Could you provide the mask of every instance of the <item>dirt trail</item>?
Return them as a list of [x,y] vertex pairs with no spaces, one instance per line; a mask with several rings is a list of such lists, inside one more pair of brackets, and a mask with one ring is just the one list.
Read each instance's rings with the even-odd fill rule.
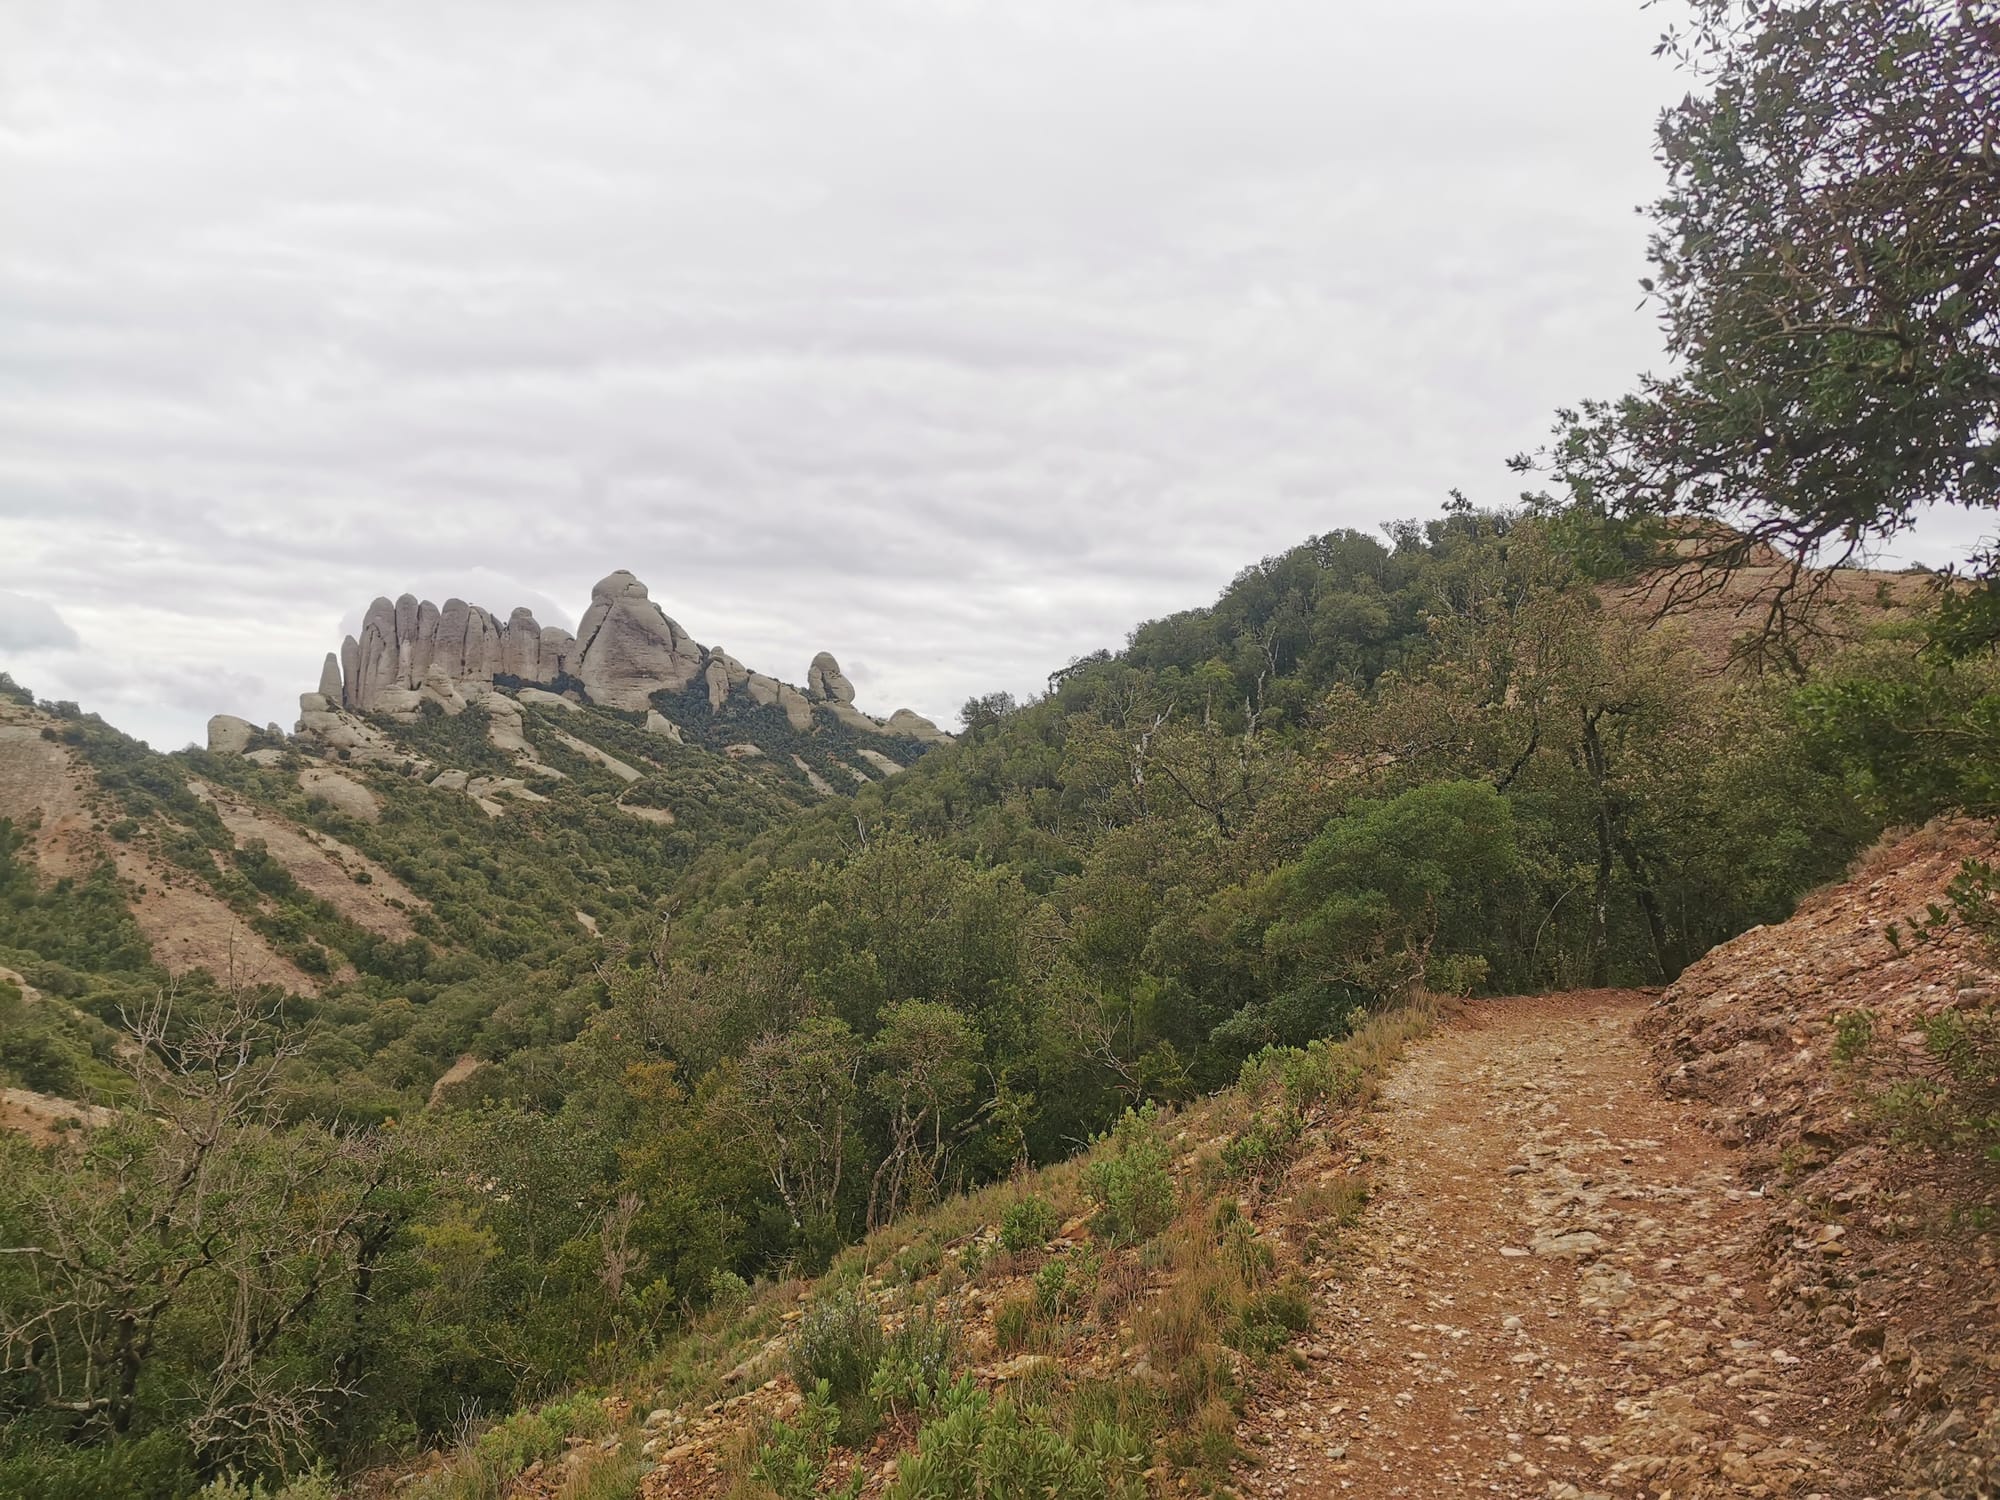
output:
[[1659,1095],[1631,1024],[1649,997],[1631,992],[1480,1002],[1416,1047],[1391,1076],[1358,1144],[1375,1187],[1367,1213],[1321,1287],[1309,1374],[1247,1423],[1246,1494],[1438,1497],[1477,1493],[1569,1500],[1582,1496],[1864,1495],[1872,1493],[1854,1455],[1833,1450],[1812,1363],[1785,1349],[1765,1324],[1754,1242],[1767,1225],[1766,1202],[1735,1182],[1729,1153],[1696,1127],[1690,1110]]

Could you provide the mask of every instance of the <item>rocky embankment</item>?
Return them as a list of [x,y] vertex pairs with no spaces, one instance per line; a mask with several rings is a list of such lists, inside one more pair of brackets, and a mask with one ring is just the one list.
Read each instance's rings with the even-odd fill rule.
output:
[[1657,1003],[1642,1024],[1666,1093],[1692,1102],[1704,1127],[1740,1153],[1742,1171],[1773,1204],[1760,1252],[1772,1316],[1798,1343],[1826,1351],[1833,1424],[1886,1455],[1906,1492],[1950,1497],[2000,1494],[2000,1174],[1972,1142],[1939,1140],[1915,1102],[1937,1098],[1946,1073],[1927,1036],[1939,1025],[1991,1025],[2000,984],[1990,940],[1953,921],[1926,938],[1915,935],[1967,858],[1992,859],[1996,832],[1988,825],[1952,820],[1883,844],[1861,861],[1852,877],[1809,898],[1788,922],[1750,932],[1699,960]]

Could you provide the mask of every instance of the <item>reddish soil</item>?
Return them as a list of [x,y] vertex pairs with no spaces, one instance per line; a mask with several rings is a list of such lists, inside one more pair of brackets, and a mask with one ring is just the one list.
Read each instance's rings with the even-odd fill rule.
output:
[[108,839],[99,826],[116,818],[116,811],[95,805],[102,797],[90,772],[65,745],[43,738],[41,730],[55,722],[37,711],[9,702],[0,703],[0,814],[33,829],[37,867],[48,877],[82,874],[108,857],[129,887],[133,915],[153,946],[155,959],[177,972],[198,967],[248,983],[274,983],[304,994],[317,994],[317,984],[274,950],[230,908],[199,885],[192,875],[148,858],[139,846]]
[[1385,1083],[1376,1112],[1357,1134],[1353,1165],[1373,1178],[1371,1207],[1320,1285],[1317,1332],[1301,1347],[1310,1373],[1250,1416],[1246,1493],[1425,1497],[1476,1493],[1563,1500],[1599,1495],[1747,1496],[1872,1494],[1868,1454],[1833,1433],[1817,1354],[1784,1345],[1767,1314],[1759,1245],[1771,1206],[1737,1177],[1731,1153],[1700,1128],[1692,1107],[1663,1098],[1634,1024],[1652,996],[1610,991],[1476,1003],[1416,1047]]

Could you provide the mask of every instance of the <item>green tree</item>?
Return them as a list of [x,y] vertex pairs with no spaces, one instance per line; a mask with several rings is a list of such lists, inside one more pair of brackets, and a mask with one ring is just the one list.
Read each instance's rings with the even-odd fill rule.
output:
[[868,1087],[887,1115],[887,1146],[870,1183],[868,1221],[871,1227],[887,1221],[906,1200],[928,1200],[944,1183],[955,1136],[947,1132],[947,1121],[974,1097],[980,1033],[962,1013],[934,1001],[906,1000],[887,1007],[868,1053],[873,1070]]
[[[1709,565],[1679,574],[1679,591],[1710,589],[1772,542],[1797,562],[1841,561],[1905,528],[1933,502],[1982,509],[2000,503],[2000,163],[1992,123],[2000,117],[2000,13],[1982,0],[1829,0],[1780,6],[1756,0],[1692,0],[1691,22],[1663,43],[1693,74],[1699,90],[1663,116],[1657,141],[1669,188],[1654,205],[1653,276],[1645,283],[1659,311],[1675,368],[1622,401],[1563,414],[1550,458],[1555,476],[1585,506],[1628,518],[1680,516],[1727,524],[1681,531],[1682,547]],[[1793,568],[1771,588],[1778,620],[1823,577]],[[1975,570],[1990,581],[2000,560],[1988,549]],[[2000,628],[2000,610],[1989,610],[1985,638]]]
[[855,1115],[864,1049],[844,1020],[816,1015],[787,1033],[767,1035],[752,1045],[737,1070],[734,1095],[721,1111],[756,1149],[758,1157],[811,1255],[822,1258],[838,1244],[839,1212],[855,1139]]

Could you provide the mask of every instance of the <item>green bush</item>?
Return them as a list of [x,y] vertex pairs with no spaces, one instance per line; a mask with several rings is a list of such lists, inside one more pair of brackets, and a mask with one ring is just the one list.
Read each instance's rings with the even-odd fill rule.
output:
[[[826,1463],[842,1420],[827,1382],[823,1380],[807,1391],[803,1406],[794,1420],[775,1422],[760,1444],[751,1468],[752,1477],[784,1500],[817,1500],[825,1475]],[[858,1494],[867,1474],[858,1469],[849,1485],[837,1494],[851,1497]]]
[[253,1478],[246,1481],[233,1470],[215,1479],[198,1491],[195,1500],[338,1500],[339,1490],[334,1475],[323,1467],[316,1467],[290,1479],[266,1483]]
[[1862,1057],[1873,1044],[1877,1015],[1870,1009],[1852,1009],[1841,1012],[1836,1018],[1832,1056],[1837,1062],[1850,1063]]
[[538,1460],[550,1459],[564,1450],[570,1437],[597,1437],[611,1430],[611,1421],[601,1402],[590,1395],[579,1393],[551,1402],[536,1410],[516,1413],[479,1437],[473,1447],[474,1458],[488,1471],[502,1477],[514,1475]]
[[1042,1248],[1060,1227],[1060,1218],[1053,1204],[1042,1195],[1032,1194],[1018,1200],[1009,1206],[1002,1219],[999,1234],[1001,1245],[1010,1252],[1019,1253]]
[[896,1279],[903,1284],[913,1284],[936,1272],[943,1263],[943,1247],[938,1237],[933,1233],[925,1236],[896,1254],[892,1263]]
[[1286,1344],[1293,1335],[1304,1332],[1312,1325],[1312,1304],[1310,1295],[1302,1286],[1288,1282],[1251,1298],[1241,1310],[1229,1341],[1235,1347],[1251,1354],[1269,1354]]
[[857,1291],[825,1294],[809,1308],[793,1334],[789,1355],[790,1372],[801,1391],[813,1391],[823,1385],[840,1412],[840,1431],[844,1440],[852,1441],[866,1435],[875,1426],[876,1412],[869,1392],[886,1347],[882,1321],[863,1293]]
[[1169,1168],[1170,1154],[1159,1134],[1156,1108],[1149,1102],[1140,1112],[1128,1109],[1110,1132],[1098,1142],[1102,1155],[1087,1168],[1083,1178],[1084,1191],[1099,1208],[1095,1223],[1099,1231],[1118,1243],[1137,1243],[1151,1238],[1172,1221],[1176,1204],[1175,1185]]
[[1135,1500],[1145,1492],[1146,1443],[1127,1429],[1111,1421],[1093,1422],[1074,1438],[1017,1407],[1011,1400],[990,1401],[983,1393],[974,1393],[919,1432],[917,1452],[900,1463],[896,1480],[885,1493],[887,1500],[1043,1500],[1056,1495],[1068,1500]]
[[0,1500],[176,1500],[193,1495],[199,1484],[189,1451],[177,1433],[162,1428],[140,1438],[122,1440],[94,1447],[75,1447],[68,1444],[30,1445],[0,1450]]
[[1081,1248],[1044,1264],[1034,1279],[1035,1309],[1046,1318],[1072,1315],[1089,1302],[1095,1291],[1101,1265],[1100,1257],[1093,1251]]
[[892,1415],[929,1413],[954,1383],[953,1371],[958,1344],[953,1309],[934,1311],[927,1306],[914,1309],[890,1336],[870,1383],[869,1398],[876,1408]]
[[1224,1145],[1221,1156],[1224,1168],[1230,1176],[1241,1179],[1260,1180],[1273,1174],[1287,1162],[1303,1131],[1304,1121],[1297,1109],[1287,1104],[1257,1113],[1247,1128]]

